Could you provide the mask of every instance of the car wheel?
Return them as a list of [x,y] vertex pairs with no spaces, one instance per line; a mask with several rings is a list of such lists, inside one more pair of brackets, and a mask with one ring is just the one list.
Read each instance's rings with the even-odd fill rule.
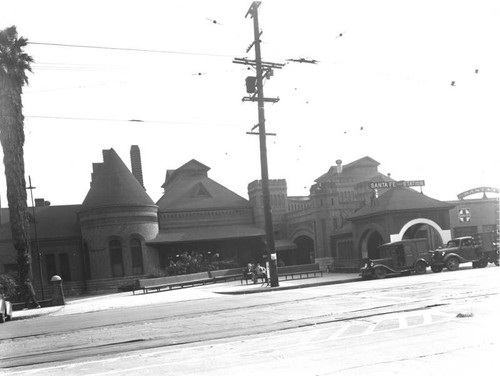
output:
[[442,272],[443,268],[442,266],[433,265],[432,267],[431,265],[431,270],[436,273]]
[[484,268],[488,265],[488,261],[485,259],[483,259],[478,262],[478,267],[480,268]]
[[1,312],[0,315],[0,323],[4,323],[5,321],[5,316],[4,312]]
[[427,265],[424,262],[420,261],[415,265],[415,273],[418,274],[425,274],[427,269]]
[[450,257],[446,262],[446,266],[449,271],[454,271],[458,270],[459,266],[459,261],[457,257]]
[[378,279],[382,279],[385,278],[387,273],[385,269],[381,267],[376,267],[373,272],[374,276]]

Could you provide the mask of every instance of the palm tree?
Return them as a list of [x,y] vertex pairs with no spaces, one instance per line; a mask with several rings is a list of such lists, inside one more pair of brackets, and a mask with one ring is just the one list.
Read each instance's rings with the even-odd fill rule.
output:
[[7,186],[7,197],[10,215],[10,219],[13,244],[17,252],[18,276],[20,282],[24,282],[27,278],[31,278],[31,247],[29,235],[29,228],[23,147],[25,138],[24,131],[24,117],[22,113],[22,101],[21,96],[23,86],[29,82],[25,71],[31,71],[32,57],[22,51],[27,44],[27,39],[18,36],[15,25],[0,31],[0,139],[3,150],[5,171]]

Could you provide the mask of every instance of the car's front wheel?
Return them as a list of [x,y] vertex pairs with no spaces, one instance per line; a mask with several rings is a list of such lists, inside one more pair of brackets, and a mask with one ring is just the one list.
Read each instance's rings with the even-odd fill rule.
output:
[[418,274],[425,274],[427,269],[427,265],[424,262],[420,261],[415,265],[415,273]]
[[459,261],[457,257],[451,257],[446,261],[446,265],[447,269],[451,271],[455,271],[458,270],[459,266]]
[[385,269],[381,267],[378,267],[374,269],[373,274],[377,279],[382,279],[386,277],[387,273]]
[[431,265],[431,270],[436,273],[442,272],[443,268],[442,266],[438,265],[433,265],[432,267]]

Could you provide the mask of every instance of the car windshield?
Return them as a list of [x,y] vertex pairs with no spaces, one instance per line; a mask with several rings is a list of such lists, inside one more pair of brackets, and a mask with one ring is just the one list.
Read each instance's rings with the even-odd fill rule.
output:
[[457,240],[451,240],[447,243],[447,247],[458,247],[459,241]]

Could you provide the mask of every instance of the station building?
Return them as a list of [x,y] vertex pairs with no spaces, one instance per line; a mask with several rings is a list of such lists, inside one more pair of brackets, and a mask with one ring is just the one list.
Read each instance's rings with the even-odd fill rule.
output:
[[[80,205],[51,206],[44,199],[37,199],[34,208],[29,208],[31,218],[32,264],[35,286],[38,292],[48,291],[50,277],[57,274],[62,277],[67,295],[110,289],[144,276],[156,275],[184,252],[233,261],[242,266],[249,262],[261,262],[266,251],[262,185],[259,179],[248,184],[248,200],[209,178],[209,167],[196,160],[191,160],[176,169],[166,171],[162,197],[155,203],[144,190],[139,148],[134,145],[131,149],[131,171],[113,149],[103,150],[103,162],[93,164],[90,189]],[[426,237],[430,249],[435,248],[453,236],[469,235],[477,232],[498,231],[498,198],[486,198],[466,199],[464,194],[456,201],[444,202],[430,198],[400,182],[378,171],[379,163],[368,156],[345,165],[339,160],[314,182],[308,196],[288,196],[285,179],[276,179],[269,182],[276,251],[279,263],[287,265],[318,263],[324,271],[357,271],[362,258],[376,257],[378,245],[401,239]],[[8,209],[3,207],[0,211],[0,274],[16,270],[16,254],[12,244]],[[484,188],[495,195],[499,190]]]

